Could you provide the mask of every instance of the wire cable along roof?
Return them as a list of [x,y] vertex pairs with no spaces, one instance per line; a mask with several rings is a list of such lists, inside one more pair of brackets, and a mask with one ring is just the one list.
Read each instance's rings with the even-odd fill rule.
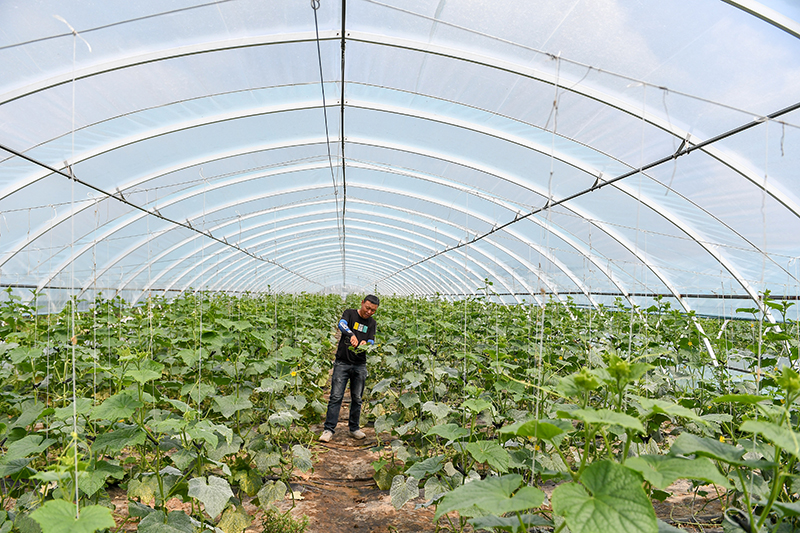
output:
[[800,7],[789,1],[697,0],[676,2],[600,0],[554,2],[385,0],[82,2],[10,0],[0,4],[0,283],[25,299],[44,292],[56,309],[69,299],[118,294],[135,303],[150,294],[175,295],[188,290],[243,292],[375,292],[460,297],[479,293],[488,279],[497,298],[510,302],[572,299],[580,305],[610,304],[617,300],[648,307],[658,296],[687,311],[724,316],[757,304],[764,290],[779,298],[797,299],[800,289]]

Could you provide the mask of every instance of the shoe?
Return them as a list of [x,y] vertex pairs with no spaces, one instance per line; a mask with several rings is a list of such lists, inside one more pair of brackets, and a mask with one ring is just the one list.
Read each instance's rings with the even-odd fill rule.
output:
[[328,430],[324,430],[320,436],[319,439],[320,442],[329,442],[334,434],[332,432]]
[[358,440],[364,439],[367,436],[364,432],[359,429],[360,430],[352,431],[350,433],[351,437]]

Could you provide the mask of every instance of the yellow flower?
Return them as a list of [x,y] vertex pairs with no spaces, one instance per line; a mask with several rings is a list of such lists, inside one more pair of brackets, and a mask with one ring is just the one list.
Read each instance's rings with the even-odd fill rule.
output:
[[291,374],[292,377],[296,376],[297,372],[296,374],[296,371],[292,371]]
[[721,443],[725,443],[726,438],[725,440],[724,434],[723,436],[722,434],[719,438],[719,440]]
[[690,346],[692,346],[693,345],[691,341],[689,341],[688,344]]

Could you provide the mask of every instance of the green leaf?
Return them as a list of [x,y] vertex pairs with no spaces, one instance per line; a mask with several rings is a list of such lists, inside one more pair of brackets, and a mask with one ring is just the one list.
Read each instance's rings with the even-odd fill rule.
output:
[[437,420],[441,420],[445,418],[452,410],[447,404],[439,402],[428,401],[423,404],[422,408],[422,412],[428,412]]
[[793,517],[800,516],[800,502],[785,502],[775,501],[773,505],[776,509],[780,510],[784,517]]
[[587,423],[599,424],[607,426],[616,425],[629,429],[644,433],[644,429],[640,420],[624,413],[620,413],[606,409],[576,409],[565,414],[567,417],[575,419],[581,420]]
[[656,488],[665,489],[677,479],[687,479],[698,480],[722,486],[726,488],[732,488],[728,479],[722,475],[712,461],[706,457],[699,457],[692,459],[655,455],[642,455],[638,457],[629,458],[624,465],[641,473],[645,480]]
[[425,436],[437,435],[446,439],[449,441],[454,441],[470,435],[470,431],[456,424],[444,424],[435,426],[428,431]]
[[658,527],[654,509],[642,487],[641,478],[632,470],[611,461],[600,461],[588,466],[581,477],[582,484],[571,482],[556,487],[551,498],[554,513],[563,517],[572,533],[657,533]]
[[143,533],[194,533],[195,528],[191,518],[182,511],[175,511],[171,512],[167,515],[162,511],[154,511],[143,518],[138,525],[138,532]]
[[54,411],[54,419],[59,420],[71,420],[76,410],[78,415],[84,415],[89,413],[93,406],[92,400],[88,398],[77,398],[77,408],[74,408],[75,403],[71,403],[69,406],[61,408],[56,408]]
[[184,470],[188,468],[194,460],[198,457],[197,453],[193,450],[184,448],[183,447],[170,456],[170,458],[175,466],[180,470]]
[[565,420],[532,420],[518,422],[504,427],[500,429],[501,434],[513,434],[522,437],[528,437],[551,441],[557,437],[569,431],[572,431],[573,427],[571,423]]
[[244,509],[238,506],[236,509],[230,508],[225,511],[216,526],[225,533],[240,533],[245,529],[250,526],[252,520]]
[[200,354],[199,350],[195,349],[184,349],[179,351],[176,355],[181,358],[184,363],[187,367],[193,367],[197,364],[200,359]]
[[156,511],[150,507],[131,500],[128,500],[128,512],[129,516],[136,518],[143,518]]
[[[23,406],[22,412],[18,418],[14,422],[10,423],[10,427],[13,428],[17,427],[26,428],[40,418],[45,409],[44,403],[40,402],[34,405],[32,402],[26,402]],[[70,416],[72,416],[72,412],[70,409]]]
[[143,504],[149,504],[150,502],[155,500],[156,494],[159,491],[158,480],[155,475],[150,475],[135,479],[129,480],[127,495],[129,499],[139,498],[140,502]]
[[441,456],[431,457],[419,462],[415,463],[405,472],[409,476],[418,479],[424,479],[426,475],[435,473],[441,470],[446,456],[440,455]]
[[658,518],[657,524],[658,522],[658,533],[685,533],[686,530],[681,529],[671,525],[659,519]]
[[261,476],[256,469],[248,468],[247,469],[234,471],[231,477],[231,482],[238,484],[239,488],[247,494],[247,495],[252,497],[256,495],[263,485]]
[[409,477],[407,481],[403,475],[398,475],[393,478],[390,490],[390,494],[392,505],[398,510],[409,501],[420,496],[418,485],[419,481],[413,477]]
[[654,414],[664,414],[671,417],[676,416],[684,418],[705,424],[701,417],[694,411],[673,402],[668,401],[637,396],[632,396],[647,412],[644,418],[648,418]]
[[54,439],[46,439],[42,436],[37,434],[31,434],[9,444],[6,452],[0,461],[5,464],[12,460],[24,458],[30,456],[37,455],[42,452],[57,441]]
[[274,508],[273,502],[284,499],[287,491],[287,486],[281,481],[279,480],[274,482],[270,481],[266,482],[263,487],[259,490],[257,495],[260,507],[266,512]]
[[415,393],[405,393],[400,396],[399,400],[406,409],[412,408],[411,407],[420,403],[420,397]]
[[88,471],[86,476],[79,477],[79,487],[87,496],[91,497],[99,490],[105,486],[106,480],[110,477],[117,479],[122,479],[125,474],[124,468],[120,466],[114,465],[106,461],[97,461],[92,469]]
[[[477,530],[486,530],[493,531],[497,529],[514,533],[525,533],[529,530],[538,526],[553,527],[553,523],[541,516],[532,514],[524,514],[507,517],[500,517],[492,515],[472,518],[467,521]],[[541,531],[537,529],[534,531]]]
[[193,478],[189,480],[189,486],[188,495],[199,500],[204,505],[206,513],[213,518],[219,515],[223,510],[227,504],[230,498],[234,496],[229,484],[225,479],[213,475],[208,477],[208,483],[204,477]]
[[103,403],[93,409],[91,417],[92,420],[108,420],[114,422],[125,419],[131,416],[138,408],[143,406],[143,403],[133,396],[135,394],[130,391],[123,391],[106,399]]
[[218,444],[218,438],[215,432],[217,428],[214,424],[207,420],[201,420],[187,429],[186,432],[192,439],[207,442],[212,449],[216,449]]
[[150,381],[157,380],[161,378],[163,370],[166,366],[161,363],[152,360],[148,360],[141,363],[139,369],[130,369],[125,372],[125,377],[133,378],[138,383],[143,385]]
[[[500,477],[489,477],[462,485],[444,496],[437,506],[435,516],[436,520],[443,515],[454,510],[465,516],[473,516],[480,514],[502,515],[506,513],[517,512],[537,507],[544,503],[545,493],[536,487],[527,486],[519,488],[522,483],[522,477],[517,474],[510,474]],[[476,513],[474,508],[481,512]]]
[[507,472],[510,460],[510,456],[506,450],[494,441],[481,440],[481,441],[467,443],[465,447],[472,457],[479,463],[487,463],[496,470],[500,472]]
[[138,426],[130,426],[107,432],[98,436],[92,447],[94,452],[104,454],[113,455],[118,453],[127,446],[140,445],[144,443],[146,439],[146,433]]
[[728,444],[722,443],[715,439],[700,437],[684,432],[674,441],[669,451],[669,455],[694,455],[703,456],[731,464],[742,464],[742,460],[745,450]]
[[42,527],[42,533],[92,533],[100,529],[112,528],[116,525],[112,515],[110,509],[99,505],[92,505],[80,509],[79,518],[76,518],[76,509],[74,504],[63,500],[50,500],[29,515]]
[[293,460],[294,466],[305,472],[312,468],[312,462],[311,451],[299,444],[292,446]]
[[[33,474],[33,470],[27,467],[33,458],[28,457],[8,460],[5,456],[0,463],[0,478],[5,477],[13,476],[20,479],[26,478]],[[25,475],[15,476],[15,474],[25,473],[23,474]]]
[[252,408],[253,404],[248,398],[234,395],[228,396],[215,396],[213,410],[222,414],[223,417],[230,418],[235,413],[240,410]]
[[474,413],[480,413],[488,409],[492,409],[492,404],[488,401],[482,399],[472,398],[463,402],[461,405],[462,408],[468,409]]
[[450,490],[446,483],[437,477],[433,476],[427,479],[424,485],[424,496],[430,501],[436,500],[440,496],[447,493]]
[[769,396],[745,394],[729,394],[725,395],[719,396],[709,400],[713,403],[738,403],[748,405],[756,404],[771,398]]
[[748,420],[741,424],[740,431],[748,433],[754,433],[762,435],[765,438],[789,453],[800,458],[800,434],[797,433],[785,427],[769,422],[764,421]]
[[292,424],[294,420],[298,420],[302,418],[300,414],[292,410],[287,410],[274,413],[269,416],[268,420],[271,425],[276,425],[287,428]]

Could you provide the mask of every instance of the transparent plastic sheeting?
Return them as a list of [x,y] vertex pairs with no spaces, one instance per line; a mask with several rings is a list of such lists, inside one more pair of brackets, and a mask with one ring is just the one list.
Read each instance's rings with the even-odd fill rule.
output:
[[120,295],[132,303],[154,294],[171,296],[198,289],[233,292],[374,292],[459,297],[480,294],[488,279],[498,299],[508,303],[571,299],[580,305],[650,305],[659,294],[677,308],[726,317],[755,304],[763,291],[794,300],[799,295],[800,169],[800,8],[788,1],[529,1],[321,0],[316,13],[308,1],[257,0],[104,2],[9,0],[0,3],[0,284],[56,310],[69,298]]

